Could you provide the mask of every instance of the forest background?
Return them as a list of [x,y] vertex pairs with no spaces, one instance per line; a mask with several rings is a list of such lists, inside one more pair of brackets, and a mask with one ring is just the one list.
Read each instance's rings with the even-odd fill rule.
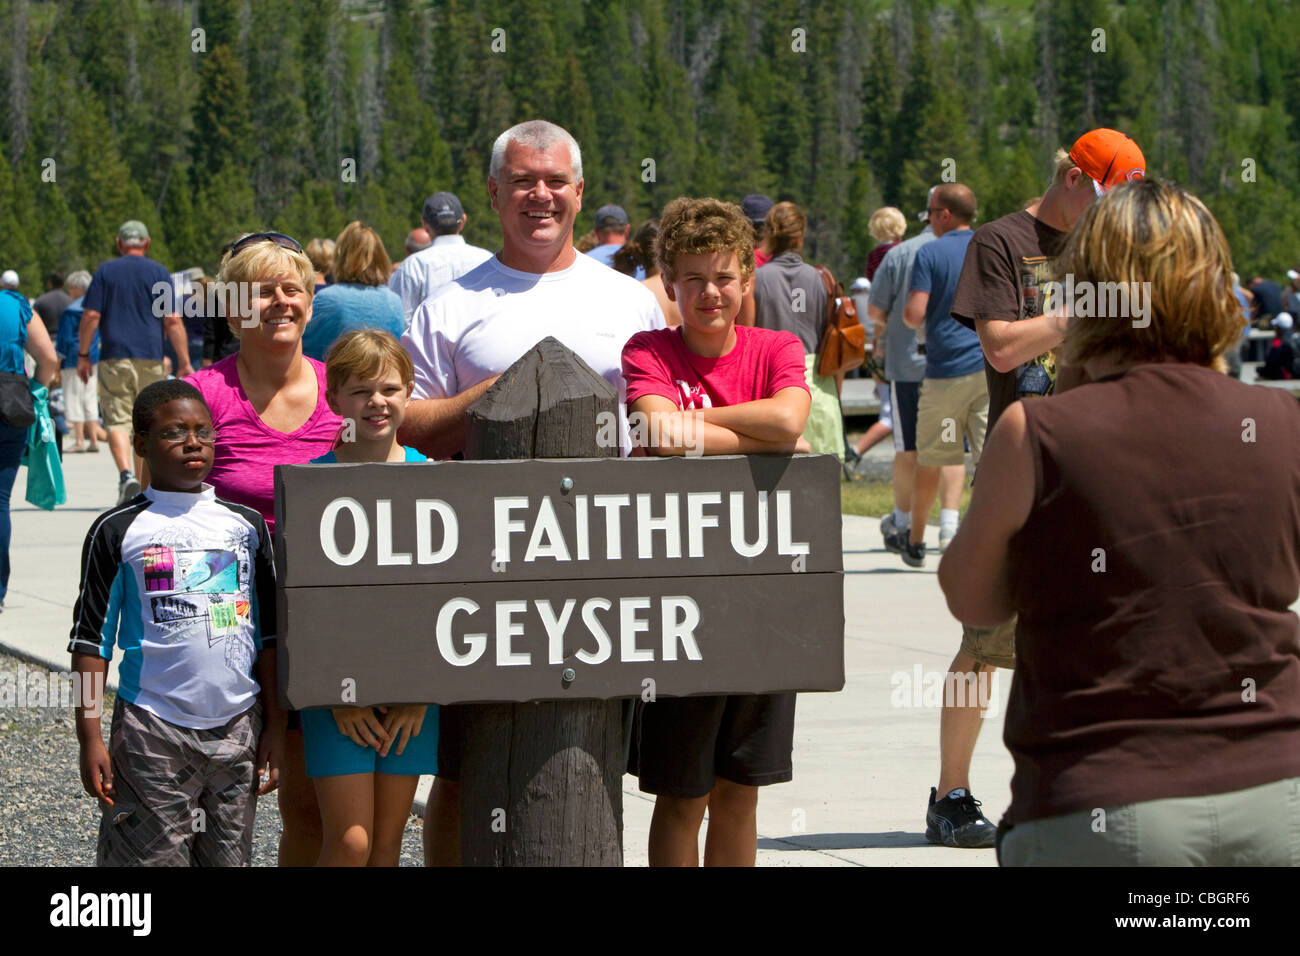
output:
[[947,175],[975,189],[982,223],[1020,207],[1046,187],[1054,151],[1093,126],[1112,126],[1133,135],[1145,152],[1149,172],[1187,185],[1212,208],[1230,240],[1239,272],[1277,276],[1300,261],[1300,1],[1176,0],[1010,2],[707,0],[329,0],[5,0],[0,12],[0,73],[0,267],[19,270],[26,294],[37,295],[45,271],[90,268],[114,254],[112,240],[121,221],[141,218],[154,236],[151,255],[174,271],[196,265],[214,273],[221,244],[241,232],[271,228],[299,237],[334,236],[353,218],[377,228],[395,260],[427,194],[451,188],[467,208],[467,240],[495,250],[501,237],[484,185],[491,142],[513,122],[543,116],[568,128],[582,145],[586,192],[576,232],[586,232],[598,205],[620,202],[637,225],[678,194],[714,195],[734,201],[753,191],[800,203],[811,221],[805,255],[851,281],[872,245],[866,219],[879,205],[898,205],[914,222],[929,187]]

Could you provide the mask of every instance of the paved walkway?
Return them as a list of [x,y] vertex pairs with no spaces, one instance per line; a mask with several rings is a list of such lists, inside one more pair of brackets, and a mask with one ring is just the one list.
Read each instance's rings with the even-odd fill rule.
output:
[[[944,673],[958,645],[961,630],[947,612],[935,579],[936,562],[932,557],[924,570],[912,570],[882,549],[876,519],[844,518],[846,687],[837,694],[805,694],[799,698],[795,745],[795,780],[763,789],[759,807],[759,865],[949,865],[995,865],[993,852],[937,848],[925,843],[923,821],[928,788],[937,782],[938,708],[895,705],[904,678],[910,688],[916,671]],[[81,546],[92,519],[115,502],[116,479],[106,448],[97,455],[66,455],[65,466],[69,502],[52,513],[35,510],[24,502],[25,470],[19,477],[14,496],[13,571],[5,610],[0,615],[0,647],[66,668],[66,645],[76,595]],[[988,817],[996,822],[1007,805],[1012,762],[1001,742],[1002,716],[1011,675],[1003,674],[996,715],[988,717],[976,751],[971,784]],[[638,792],[635,779],[627,776],[625,788],[625,853],[627,865],[643,865],[653,800]],[[937,545],[937,528],[929,528],[929,546]]]

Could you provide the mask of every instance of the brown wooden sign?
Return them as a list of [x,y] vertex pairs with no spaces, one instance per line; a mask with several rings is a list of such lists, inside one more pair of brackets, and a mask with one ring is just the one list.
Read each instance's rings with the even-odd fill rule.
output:
[[527,460],[401,464],[279,466],[276,470],[276,547],[281,576],[280,658],[282,690],[291,707],[410,702],[448,703],[842,689],[843,683],[843,604],[838,462],[831,456],[740,456],[711,458]]

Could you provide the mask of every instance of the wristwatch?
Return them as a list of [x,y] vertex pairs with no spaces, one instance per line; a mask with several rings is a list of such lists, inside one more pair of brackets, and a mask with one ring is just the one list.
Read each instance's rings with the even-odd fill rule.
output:
[[89,358],[91,353],[87,352],[79,352],[78,355],[79,358]]

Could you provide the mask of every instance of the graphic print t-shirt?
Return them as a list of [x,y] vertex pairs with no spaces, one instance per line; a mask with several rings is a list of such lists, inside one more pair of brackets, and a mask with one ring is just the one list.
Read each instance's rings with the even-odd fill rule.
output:
[[637,333],[624,346],[622,361],[623,374],[627,382],[627,405],[646,395],[659,395],[672,401],[682,410],[729,406],[772,397],[783,388],[799,387],[807,391],[803,345],[794,333],[753,327],[735,326],[736,342],[731,351],[715,359],[693,353],[685,346],[680,327]]
[[119,667],[119,695],[173,725],[195,729],[217,728],[250,708],[260,688],[253,674],[257,651],[275,645],[275,572],[270,536],[263,518],[253,509],[218,499],[210,484],[196,494],[161,492],[150,487],[131,501],[100,516],[89,531],[83,552],[81,583],[68,650],[111,659],[115,644],[123,654]]
[[[1008,215],[978,228],[970,241],[952,305],[952,317],[976,331],[976,320],[1015,320],[1042,315],[1049,305],[1045,300],[1045,286],[1051,279],[1052,264],[1067,236],[1022,210]],[[1003,374],[985,362],[990,404],[988,426],[990,432],[1003,410],[1022,395],[1049,395],[1055,383],[1055,360],[1049,352]]]

